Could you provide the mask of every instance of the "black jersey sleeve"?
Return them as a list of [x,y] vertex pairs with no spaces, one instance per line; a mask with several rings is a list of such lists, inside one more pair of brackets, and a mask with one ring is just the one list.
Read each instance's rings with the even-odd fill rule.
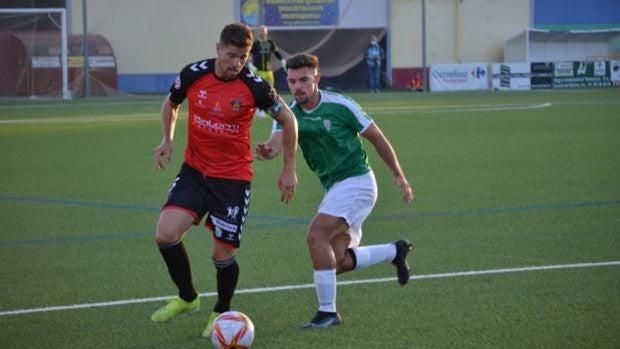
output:
[[176,77],[174,82],[169,90],[170,94],[170,100],[176,104],[181,104],[185,99],[187,95],[187,91],[192,84],[197,80],[214,69],[214,59],[204,60],[188,64],[181,71]]
[[246,67],[244,67],[240,75],[245,84],[247,85],[251,92],[256,103],[256,107],[265,111],[274,118],[278,116],[282,108],[281,99],[276,89],[264,80],[253,73]]

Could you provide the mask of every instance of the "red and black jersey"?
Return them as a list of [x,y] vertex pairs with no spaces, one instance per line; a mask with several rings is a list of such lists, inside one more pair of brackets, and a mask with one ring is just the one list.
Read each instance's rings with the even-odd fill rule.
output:
[[180,105],[187,97],[188,101],[188,138],[184,162],[206,176],[228,179],[252,181],[252,157],[250,137],[251,124],[257,107],[266,111],[274,117],[278,115],[281,107],[277,93],[268,83],[256,76],[245,66],[236,79],[227,81],[219,79],[215,74],[215,59],[209,59],[187,65],[179,74],[170,89],[170,101]]

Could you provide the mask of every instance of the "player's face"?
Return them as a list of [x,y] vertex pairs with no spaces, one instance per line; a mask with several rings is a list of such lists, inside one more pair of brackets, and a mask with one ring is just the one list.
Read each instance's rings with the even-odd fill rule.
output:
[[247,61],[251,47],[242,48],[232,45],[226,45],[218,43],[216,46],[217,52],[216,68],[215,72],[218,77],[224,80],[231,80],[236,78]]
[[287,81],[289,88],[295,99],[301,106],[308,108],[313,108],[318,102],[318,83],[320,79],[320,76],[316,70],[306,67],[298,69],[288,69],[287,74]]

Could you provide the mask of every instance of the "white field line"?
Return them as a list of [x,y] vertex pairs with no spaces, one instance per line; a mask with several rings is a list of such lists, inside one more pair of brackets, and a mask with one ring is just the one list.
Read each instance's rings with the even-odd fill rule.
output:
[[[93,102],[75,103],[74,106],[100,106],[123,105],[147,104],[152,105],[156,103],[162,104],[164,97],[163,93],[161,99],[157,99],[155,98],[151,100],[146,99],[144,100],[117,100],[111,99],[98,102]],[[60,107],[66,107],[73,104],[70,102],[49,102],[33,101],[33,103],[24,103],[18,104],[8,103],[0,104],[0,110],[5,109],[27,109],[44,108],[46,109]]]
[[431,106],[416,106],[392,107],[385,109],[377,109],[370,107],[366,109],[372,113],[391,114],[400,114],[420,112],[431,113],[443,113],[466,112],[485,112],[502,111],[525,110],[547,108],[553,105],[550,103],[541,103],[537,104],[489,104],[475,105],[471,104],[444,106],[439,107]]
[[[463,104],[437,107],[428,105],[412,105],[392,106],[384,108],[380,108],[369,106],[366,110],[373,114],[377,113],[386,114],[411,114],[416,112],[437,113],[470,112],[506,111],[536,109],[550,107],[551,103],[541,103],[539,104]],[[161,118],[158,113],[146,113],[144,114],[114,115],[99,115],[50,118],[35,118],[13,119],[0,120],[0,124],[24,124],[47,123],[70,123],[93,122],[111,122],[134,121],[157,121]]]
[[[581,268],[589,268],[611,266],[616,266],[620,265],[620,261],[609,261],[605,262],[584,263],[538,266],[496,269],[458,272],[420,275],[414,275],[409,280],[436,279],[499,274],[523,272],[542,271]],[[83,309],[116,306],[134,304],[157,302],[161,302],[174,296],[157,297],[134,299],[92,303],[25,309],[5,311],[0,312],[0,316],[8,316],[47,312]],[[301,284],[299,285],[289,285],[236,290],[235,294],[252,293],[265,293],[301,289],[314,288],[314,284]],[[391,282],[396,281],[395,277],[344,281],[338,282],[338,286],[348,285]],[[199,293],[199,296],[204,298],[217,296],[216,292]]]
[[25,124],[48,123],[61,123],[104,122],[138,121],[153,121],[160,120],[160,115],[157,113],[145,113],[143,114],[113,115],[105,115],[83,116],[71,117],[49,118],[34,118],[14,119],[0,120],[0,124]]
[[[371,114],[381,113],[382,114],[412,114],[417,112],[432,113],[480,112],[489,112],[540,109],[554,106],[605,105],[618,105],[620,102],[610,101],[601,103],[595,102],[548,103],[548,102],[531,104],[465,104],[443,105],[440,107],[433,105],[414,105],[406,104],[396,105],[394,104],[388,107],[379,107],[370,105],[364,109]],[[46,123],[99,122],[145,121],[159,121],[160,117],[158,112],[150,113],[122,115],[102,115],[50,118],[35,118],[13,119],[0,120],[0,125],[5,124],[23,124]],[[152,103],[149,101],[141,101],[137,103]],[[126,102],[125,103],[130,104],[133,102]]]

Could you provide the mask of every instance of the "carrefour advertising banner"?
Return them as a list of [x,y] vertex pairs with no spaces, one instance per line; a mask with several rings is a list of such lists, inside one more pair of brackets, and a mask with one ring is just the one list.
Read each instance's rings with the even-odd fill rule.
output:
[[431,65],[429,76],[430,78],[430,85],[431,91],[452,91],[475,90],[487,90],[489,83],[488,65],[485,63],[479,63],[477,64],[437,64]]
[[531,86],[531,67],[530,63],[522,62],[524,63],[514,63],[492,64],[491,68],[492,70],[492,84],[494,90],[530,90]]
[[259,24],[261,13],[263,17],[262,23],[270,27],[305,26],[337,26],[339,19],[339,0],[241,0],[240,8],[241,12],[241,21],[251,26],[255,26]]
[[553,63],[553,88],[580,88],[603,87],[612,87],[612,80],[610,77],[610,61],[599,60],[598,61],[556,62]]

